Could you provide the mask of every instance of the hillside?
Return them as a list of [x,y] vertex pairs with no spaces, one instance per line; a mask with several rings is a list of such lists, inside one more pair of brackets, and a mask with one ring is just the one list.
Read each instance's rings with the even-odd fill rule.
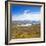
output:
[[[16,22],[12,23],[12,27],[10,33],[11,31],[11,39],[22,38],[36,38],[40,37],[40,23],[36,24],[38,23],[34,24],[31,25],[33,26],[25,26],[27,27],[18,26],[16,26],[20,24],[26,24],[26,22],[24,23],[25,22],[22,23],[22,20],[21,22],[19,21],[18,23],[18,21],[15,23]],[[31,22],[30,21],[30,23],[31,23]]]

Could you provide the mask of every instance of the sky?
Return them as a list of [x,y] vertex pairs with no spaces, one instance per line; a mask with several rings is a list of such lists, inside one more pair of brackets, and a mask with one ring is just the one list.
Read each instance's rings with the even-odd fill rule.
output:
[[19,5],[15,4],[17,5],[11,5],[11,8],[9,9],[11,9],[12,21],[21,20],[31,20],[34,21],[32,20],[36,21],[40,20],[40,16],[41,8],[40,6],[36,6],[26,5]]

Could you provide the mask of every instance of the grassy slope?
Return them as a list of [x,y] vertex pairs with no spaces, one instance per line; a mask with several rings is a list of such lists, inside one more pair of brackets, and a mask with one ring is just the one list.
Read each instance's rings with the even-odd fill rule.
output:
[[11,39],[14,38],[12,39],[19,38],[31,38],[40,37],[40,25],[34,25],[26,27],[18,27],[15,25],[13,25],[11,31]]

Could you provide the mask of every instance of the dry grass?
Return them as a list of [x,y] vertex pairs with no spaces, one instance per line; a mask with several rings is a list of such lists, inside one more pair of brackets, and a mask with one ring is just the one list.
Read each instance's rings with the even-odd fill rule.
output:
[[26,27],[19,27],[15,25],[12,25],[11,32],[11,39],[22,38],[33,38],[37,37],[35,38],[40,37],[40,25],[38,24],[36,25],[34,25]]

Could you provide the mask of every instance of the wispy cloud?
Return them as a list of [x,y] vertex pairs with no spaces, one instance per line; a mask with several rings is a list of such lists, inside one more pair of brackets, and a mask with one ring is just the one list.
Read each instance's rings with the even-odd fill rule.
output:
[[19,20],[33,20],[37,21],[40,20],[40,14],[36,13],[38,14],[33,14],[29,11],[31,10],[24,10],[23,14],[21,14],[17,16],[14,14],[12,17],[12,21]]

